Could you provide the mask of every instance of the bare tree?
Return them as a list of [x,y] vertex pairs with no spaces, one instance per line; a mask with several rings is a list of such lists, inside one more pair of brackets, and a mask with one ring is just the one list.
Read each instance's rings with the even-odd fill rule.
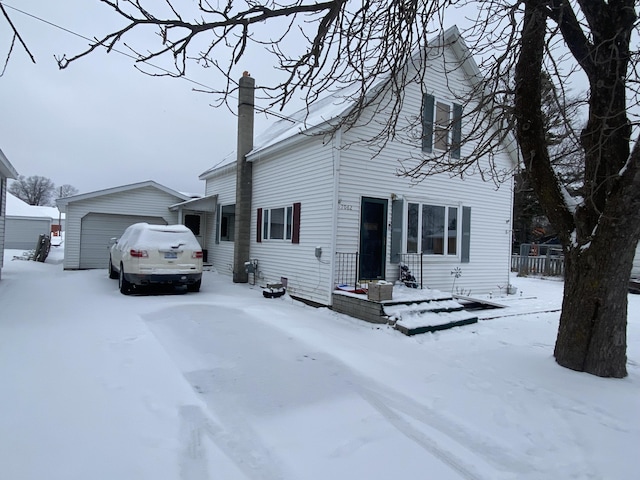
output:
[[[362,106],[382,103],[387,114],[376,139],[362,139],[374,148],[382,148],[388,140],[415,142],[419,137],[419,118],[414,118],[415,128],[398,129],[405,84],[422,80],[419,67],[428,41],[449,13],[459,18],[468,12],[468,28],[462,30],[471,55],[477,58],[484,81],[476,72],[466,72],[478,87],[465,110],[465,121],[474,122],[472,130],[474,151],[463,159],[453,161],[450,154],[418,156],[408,160],[399,171],[418,180],[438,171],[460,176],[472,170],[498,182],[508,173],[491,167],[491,159],[497,147],[515,130],[526,173],[545,213],[560,237],[566,260],[566,282],[555,357],[561,366],[602,376],[621,377],[626,375],[627,284],[640,231],[640,151],[628,112],[638,104],[637,51],[631,49],[631,36],[637,33],[636,3],[632,0],[558,0],[420,1],[369,0],[365,2],[292,0],[277,3],[257,0],[216,3],[199,0],[197,12],[179,10],[177,2],[166,0],[163,10],[151,11],[138,0],[101,0],[123,19],[125,27],[98,39],[84,52],[70,58],[57,58],[61,68],[101,47],[110,50],[128,38],[131,31],[149,27],[157,29],[156,46],[126,44],[140,61],[170,57],[175,67],[174,76],[184,75],[190,62],[215,68],[226,77],[226,86],[218,91],[223,101],[237,88],[231,71],[252,47],[263,47],[273,54],[274,63],[282,74],[281,82],[261,89],[272,105],[282,106],[299,93],[311,104],[321,93],[352,86],[350,97],[356,107],[340,120],[346,127],[361,119]],[[546,123],[542,98],[546,81],[553,81],[560,101],[567,96],[564,89],[578,73],[587,77],[589,88],[583,100],[587,110],[587,123],[577,135],[584,163],[579,180],[582,196],[572,199],[562,181],[562,171],[552,163],[555,148]],[[442,72],[457,68],[442,61]]]
[[13,181],[9,187],[8,191],[12,194],[30,205],[43,206],[49,206],[55,192],[55,184],[48,178],[40,176],[31,176],[27,177],[20,175],[17,179]]
[[64,198],[73,196],[78,194],[79,192],[77,188],[73,186],[68,184],[65,184],[57,188],[57,192],[58,192],[57,198]]

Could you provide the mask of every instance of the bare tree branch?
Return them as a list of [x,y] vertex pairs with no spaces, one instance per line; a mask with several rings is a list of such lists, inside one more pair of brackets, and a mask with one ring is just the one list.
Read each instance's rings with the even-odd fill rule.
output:
[[9,16],[7,11],[2,3],[0,3],[0,9],[5,19],[11,28],[13,32],[13,37],[11,45],[9,51],[7,55],[3,69],[0,76],[4,75],[15,44],[16,39],[20,43],[34,64],[36,63],[35,58],[29,49]]

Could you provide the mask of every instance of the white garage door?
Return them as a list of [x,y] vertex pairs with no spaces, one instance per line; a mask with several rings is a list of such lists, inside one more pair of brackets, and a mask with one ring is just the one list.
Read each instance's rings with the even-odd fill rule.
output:
[[104,214],[90,213],[83,218],[81,223],[80,256],[79,268],[83,269],[98,268],[107,268],[108,264],[109,254],[110,239],[116,237],[120,237],[124,231],[129,225],[140,222],[164,225],[168,223],[161,217],[151,217],[127,215]]

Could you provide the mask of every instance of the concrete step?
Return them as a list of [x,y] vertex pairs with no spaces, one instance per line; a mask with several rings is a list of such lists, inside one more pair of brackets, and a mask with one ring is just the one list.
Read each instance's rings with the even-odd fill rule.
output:
[[406,335],[413,335],[442,330],[459,326],[477,323],[478,317],[474,314],[464,310],[464,306],[454,300],[444,300],[421,302],[405,305],[383,306],[384,312],[395,329]]

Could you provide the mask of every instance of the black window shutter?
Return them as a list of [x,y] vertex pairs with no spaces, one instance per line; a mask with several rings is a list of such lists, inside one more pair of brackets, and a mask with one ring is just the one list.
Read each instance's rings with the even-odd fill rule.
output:
[[257,211],[257,226],[256,231],[257,229],[256,237],[256,241],[261,243],[262,239],[262,208],[258,208]]
[[400,263],[400,253],[402,253],[403,220],[403,214],[404,210],[403,205],[403,200],[393,200],[392,203],[391,236],[391,263]]
[[428,153],[432,152],[433,148],[434,108],[434,96],[424,93],[423,98],[422,121],[423,125],[422,138],[422,150]]
[[301,203],[293,203],[293,224],[292,239],[292,243],[296,244],[300,244],[300,227],[301,207]]
[[452,150],[451,154],[454,159],[459,159],[461,155],[462,117],[463,109],[461,105],[455,104],[453,106],[452,135]]
[[470,263],[470,241],[471,211],[471,207],[463,207],[462,220],[462,236],[461,259],[461,263]]
[[221,217],[222,213],[222,205],[218,205],[217,207],[216,214],[215,235],[215,243],[218,244],[220,243],[220,227],[222,219]]

